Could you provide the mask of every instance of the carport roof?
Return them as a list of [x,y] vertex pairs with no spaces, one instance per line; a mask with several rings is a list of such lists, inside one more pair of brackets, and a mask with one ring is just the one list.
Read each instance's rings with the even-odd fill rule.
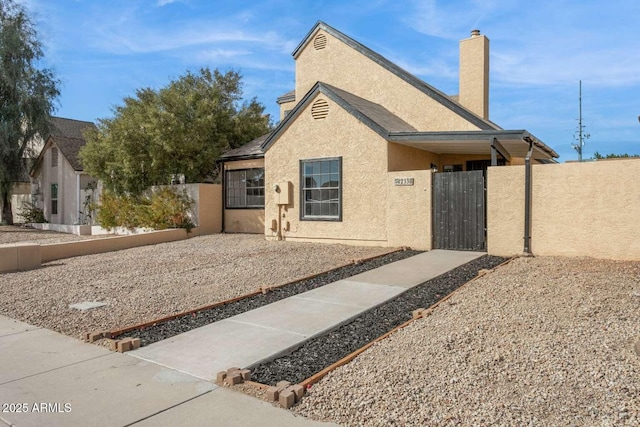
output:
[[476,131],[452,131],[430,132],[389,132],[388,141],[421,149],[439,154],[490,154],[492,143],[494,139],[506,150],[508,155],[516,157],[525,157],[529,147],[528,141],[533,142],[533,158],[539,160],[548,160],[559,157],[556,152],[526,130],[480,130]]

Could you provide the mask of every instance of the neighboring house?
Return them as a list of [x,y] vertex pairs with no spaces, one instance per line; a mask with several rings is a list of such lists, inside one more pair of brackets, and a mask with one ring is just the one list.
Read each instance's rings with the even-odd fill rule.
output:
[[[225,231],[264,232],[267,238],[387,246],[408,246],[431,249],[435,234],[447,220],[440,220],[440,212],[433,211],[432,190],[437,175],[456,176],[456,172],[480,170],[485,172],[490,165],[523,165],[528,154],[534,163],[553,163],[558,155],[525,130],[504,130],[489,120],[489,40],[477,30],[460,42],[460,86],[458,95],[448,96],[397,66],[385,58],[323,22],[318,22],[293,52],[296,67],[295,90],[278,97],[282,120],[272,133],[224,155]],[[485,234],[484,204],[479,197],[475,231]],[[474,173],[482,180],[483,172]],[[487,247],[483,240],[478,247]],[[468,192],[460,187],[458,193]]]
[[32,193],[36,202],[36,206],[43,209],[45,217],[50,224],[89,224],[93,222],[86,205],[87,201],[93,197],[96,184],[96,180],[85,173],[78,156],[79,151],[86,143],[83,133],[89,129],[94,129],[95,125],[89,122],[55,117],[51,119],[52,129],[31,171],[32,183]]

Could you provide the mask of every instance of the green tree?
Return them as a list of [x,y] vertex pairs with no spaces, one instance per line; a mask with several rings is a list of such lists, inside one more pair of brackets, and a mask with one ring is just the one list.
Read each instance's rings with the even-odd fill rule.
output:
[[25,173],[28,165],[24,158],[35,154],[29,152],[32,148],[30,143],[38,135],[48,135],[49,119],[54,110],[54,102],[59,94],[58,82],[51,70],[38,67],[38,62],[43,56],[43,50],[33,23],[23,7],[12,0],[0,0],[0,203],[2,210],[1,222],[12,223],[11,192],[15,183]]
[[254,99],[248,102],[242,102],[241,75],[234,71],[222,73],[204,68],[197,73],[188,72],[159,90],[149,88],[137,89],[135,97],[126,97],[123,104],[114,108],[112,118],[100,119],[96,130],[86,134],[87,143],[80,154],[85,171],[102,181],[106,188],[118,194],[138,195],[152,185],[168,184],[173,174],[184,174],[186,182],[202,182],[214,174],[215,162],[224,151],[241,145],[268,132],[271,126],[269,115],[264,114],[265,107]]
[[593,159],[600,160],[604,159],[621,158],[635,158],[640,157],[640,155],[636,154],[634,154],[630,155],[626,153],[624,154],[618,154],[610,153],[612,154],[603,155],[596,151],[595,153],[594,151]]

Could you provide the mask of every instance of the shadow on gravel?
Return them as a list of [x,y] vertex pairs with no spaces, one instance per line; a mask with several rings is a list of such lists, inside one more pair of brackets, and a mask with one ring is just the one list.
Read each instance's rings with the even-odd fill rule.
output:
[[295,384],[299,383],[324,369],[412,318],[412,311],[421,308],[428,308],[476,276],[481,269],[491,269],[504,262],[506,258],[490,256],[483,256],[413,288],[395,298],[368,311],[356,318],[351,322],[310,340],[304,343],[290,354],[252,368],[251,380],[264,384],[275,385],[278,381],[285,380]]

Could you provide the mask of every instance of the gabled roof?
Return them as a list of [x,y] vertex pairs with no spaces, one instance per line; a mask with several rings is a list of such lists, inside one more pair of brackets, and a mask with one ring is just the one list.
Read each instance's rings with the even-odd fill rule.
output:
[[261,147],[261,146],[264,141],[271,133],[268,133],[257,138],[247,143],[240,147],[226,152],[220,156],[220,160],[226,161],[235,160],[245,160],[264,157],[264,152]]
[[86,144],[86,140],[83,138],[74,138],[62,136],[51,135],[49,139],[53,141],[60,151],[71,165],[75,171],[84,171],[78,155],[81,148]]
[[317,82],[313,87],[286,117],[274,130],[271,134],[267,135],[261,147],[265,152],[272,144],[296,119],[301,113],[313,100],[320,93],[322,93],[352,115],[361,122],[386,139],[391,132],[416,132],[416,129],[409,124],[380,105],[366,100],[343,90],[334,87],[325,83]]
[[59,136],[84,139],[83,131],[92,128],[96,129],[94,123],[90,122],[71,119],[56,117],[51,117],[50,123],[52,127],[50,131],[50,136]]
[[77,171],[84,171],[78,155],[80,150],[86,143],[84,136],[84,132],[90,129],[96,129],[95,123],[77,120],[57,117],[51,117],[50,124],[51,124],[50,135],[45,140],[45,144],[34,164],[31,171],[31,175],[34,175],[35,171],[41,163],[43,158],[44,152],[54,143],[76,172]]
[[500,129],[497,125],[488,120],[483,119],[453,100],[448,96],[395,64],[376,52],[368,48],[336,29],[319,20],[292,53],[295,59],[299,54],[311,41],[315,33],[321,29],[367,57],[436,101],[476,126],[482,130],[491,130]]
[[484,152],[490,153],[490,147],[494,138],[503,143],[511,154],[524,157],[528,147],[527,141],[531,141],[535,149],[535,157],[539,159],[558,157],[556,152],[525,130],[507,130],[499,129],[468,131],[418,131],[409,124],[380,105],[374,103],[322,82],[318,82],[305,96],[285,119],[275,128],[273,132],[265,137],[261,147],[264,153],[277,139],[315,99],[318,94],[323,94],[382,137],[388,141],[423,149],[437,153],[453,153],[468,154]]

